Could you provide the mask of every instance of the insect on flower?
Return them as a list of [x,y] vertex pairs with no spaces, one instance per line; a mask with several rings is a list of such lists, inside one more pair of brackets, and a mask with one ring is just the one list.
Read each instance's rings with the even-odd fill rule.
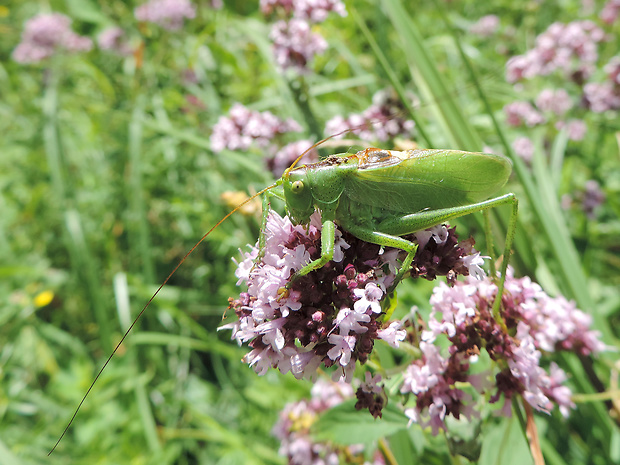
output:
[[[513,209],[504,256],[508,257],[516,219],[517,201],[513,193],[487,199],[504,186],[511,172],[512,164],[505,156],[446,150],[423,150],[393,151],[370,148],[351,155],[333,155],[321,162],[287,170],[275,186],[281,187],[281,194],[273,188],[269,193],[285,199],[287,213],[294,224],[307,225],[315,210],[320,211],[322,224],[321,257],[304,266],[291,277],[290,282],[321,267],[334,257],[335,223],[356,237],[370,243],[402,249],[408,253],[392,286],[397,285],[413,261],[417,245],[401,236],[426,229],[455,218],[501,205],[512,204]],[[503,272],[508,263],[505,259]]]
[[[318,367],[339,366],[334,376],[350,381],[357,361],[364,363],[372,350],[375,339],[382,339],[395,346],[398,328],[384,328],[390,315],[390,295],[406,274],[433,279],[436,274],[446,274],[452,282],[457,274],[484,275],[479,266],[482,260],[467,241],[458,244],[453,230],[440,224],[450,219],[503,204],[513,204],[513,215],[506,243],[505,257],[509,254],[517,205],[513,194],[485,200],[504,185],[511,171],[511,163],[502,156],[443,150],[390,151],[372,148],[353,154],[333,155],[320,162],[287,169],[281,178],[265,197],[264,219],[258,243],[239,265],[237,275],[249,288],[230,304],[239,320],[225,326],[239,343],[247,343],[253,350],[243,359],[261,375],[271,366],[284,373],[291,371],[296,377],[314,378]],[[268,199],[271,195],[284,200],[288,217],[284,219],[269,211]],[[499,297],[493,306],[497,317],[500,301]],[[436,244],[442,244],[441,253],[437,253]]]
[[[286,211],[292,225],[301,225],[310,233],[311,217],[321,228],[320,243],[315,247],[321,251],[317,258],[309,260],[310,256],[297,257],[298,266],[284,266],[281,270],[284,279],[275,291],[278,296],[271,300],[277,305],[290,299],[297,281],[328,264],[343,247],[340,235],[336,233],[337,227],[356,239],[381,247],[391,247],[405,252],[402,262],[391,278],[383,281],[367,274],[364,291],[357,289],[356,300],[371,314],[382,313],[377,301],[384,295],[390,294],[410,270],[419,245],[429,238],[418,237],[415,242],[408,235],[443,223],[454,218],[504,205],[512,205],[512,212],[505,243],[503,265],[493,312],[498,314],[510,250],[516,226],[517,200],[513,193],[490,198],[504,186],[511,172],[512,164],[505,156],[447,150],[418,150],[394,151],[371,148],[353,154],[333,155],[317,163],[296,167],[301,155],[276,183],[264,189],[233,210],[221,220],[189,251],[147,303],[100,371],[74,414],[72,420],[105,367],[147,307],[189,254],[221,223],[245,204],[257,196],[265,193],[262,225],[256,260],[265,260],[269,210],[269,198],[276,197],[284,200]],[[340,324],[340,334],[331,333],[331,357],[340,361],[343,366],[348,364],[355,341],[348,331],[361,333],[360,324],[370,321],[370,315],[355,316],[345,312],[337,317]],[[262,329],[273,336],[272,345],[281,346],[285,343],[278,339],[277,321],[271,321]],[[386,341],[392,339],[397,328],[381,331],[377,326],[376,331],[383,334]],[[393,258],[382,257],[383,265],[396,267]],[[267,304],[259,311],[270,312],[273,306]],[[346,268],[342,273],[344,281],[348,280]],[[288,363],[295,363],[296,358],[290,357]],[[303,359],[302,364],[315,363]]]

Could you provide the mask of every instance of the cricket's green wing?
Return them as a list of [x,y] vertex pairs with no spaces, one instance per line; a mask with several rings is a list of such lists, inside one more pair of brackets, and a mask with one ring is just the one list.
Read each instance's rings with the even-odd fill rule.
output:
[[412,150],[403,152],[393,151],[383,151],[387,156],[365,163],[361,159],[358,169],[348,173],[344,194],[352,200],[367,205],[404,213],[413,213],[427,209],[435,209],[455,207],[475,203],[489,198],[504,186],[512,170],[512,164],[506,157],[498,155],[445,150]]

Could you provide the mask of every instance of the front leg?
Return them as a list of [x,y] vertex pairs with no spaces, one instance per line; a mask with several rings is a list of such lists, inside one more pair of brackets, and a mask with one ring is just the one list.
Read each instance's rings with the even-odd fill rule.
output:
[[271,201],[272,197],[283,199],[283,193],[276,189],[272,189],[264,193],[262,199],[262,217],[260,230],[259,234],[258,245],[259,252],[254,262],[254,268],[261,261],[265,254],[266,234],[268,217],[271,210]]
[[286,289],[290,289],[294,281],[310,272],[320,268],[333,259],[335,242],[335,223],[331,220],[324,220],[322,225],[321,238],[321,256],[317,259],[312,261],[303,267],[291,276],[286,286]]

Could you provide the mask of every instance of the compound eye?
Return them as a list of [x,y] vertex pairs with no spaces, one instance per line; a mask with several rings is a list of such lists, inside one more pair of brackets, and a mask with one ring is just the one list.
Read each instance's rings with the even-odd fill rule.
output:
[[304,186],[305,187],[303,182],[298,180],[299,181],[294,181],[291,186],[291,188],[292,192],[297,194],[302,192],[304,190]]

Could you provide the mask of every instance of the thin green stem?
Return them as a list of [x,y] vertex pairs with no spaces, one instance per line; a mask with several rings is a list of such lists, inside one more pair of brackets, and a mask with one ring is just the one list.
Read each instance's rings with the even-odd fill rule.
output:
[[308,87],[306,82],[301,76],[294,80],[288,80],[287,82],[298,108],[303,116],[305,122],[308,126],[310,134],[310,139],[319,140],[322,136],[322,130],[310,106],[310,101]]
[[490,258],[490,273],[492,277],[496,277],[496,255],[495,253],[493,236],[491,226],[490,213],[488,209],[483,212],[484,220],[485,232],[485,236],[487,244],[487,248]]
[[428,48],[414,20],[399,0],[385,0],[382,5],[400,38],[403,53],[407,59],[412,77],[421,92],[427,95],[434,104],[430,108],[435,111],[437,120],[444,128],[450,144],[455,148],[470,151],[479,151],[483,145],[476,131],[465,117],[454,98],[449,98],[450,93],[441,72],[437,68],[435,60],[428,52]]
[[384,458],[387,465],[398,465],[396,458],[391,450],[387,441],[382,437],[378,442],[378,446]]
[[379,62],[392,86],[405,106],[416,125],[417,134],[423,139],[425,144],[429,147],[435,147],[430,137],[424,130],[424,126],[419,118],[411,101],[407,96],[406,92],[399,79],[394,72],[386,57],[366,25],[353,7],[350,13],[357,23],[372,49],[375,56]]
[[58,110],[58,88],[59,80],[55,73],[51,71],[49,81],[45,89],[43,101],[44,125],[43,136],[45,153],[52,180],[53,193],[56,198],[54,202],[62,212],[64,226],[62,230],[62,239],[69,253],[75,276],[84,280],[88,291],[90,301],[99,329],[104,350],[108,352],[112,350],[112,340],[109,319],[100,286],[101,280],[98,271],[100,267],[96,263],[89,249],[83,232],[82,223],[78,211],[72,206],[73,202],[68,193],[68,178],[65,174],[63,150],[57,118]]
[[149,229],[144,199],[142,183],[142,159],[143,155],[142,140],[144,109],[146,98],[142,93],[136,98],[129,128],[129,158],[127,192],[127,197],[129,201],[129,215],[128,222],[134,226],[130,230],[134,232],[134,241],[141,259],[142,273],[145,281],[151,283],[155,282],[155,275]]

